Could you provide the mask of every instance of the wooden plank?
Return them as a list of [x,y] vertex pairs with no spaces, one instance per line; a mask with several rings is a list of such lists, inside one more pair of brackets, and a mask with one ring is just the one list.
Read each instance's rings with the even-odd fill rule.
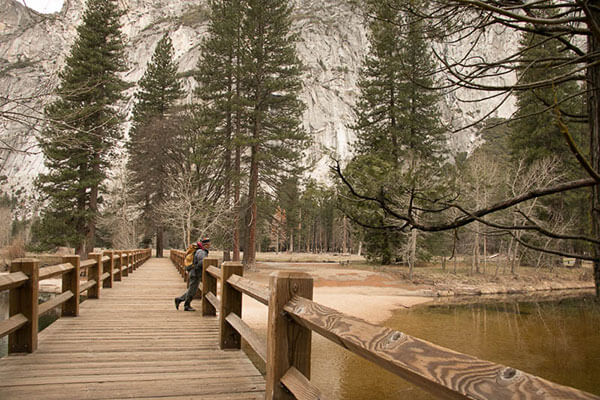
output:
[[62,288],[63,292],[69,291],[75,295],[72,298],[63,304],[61,315],[64,316],[79,316],[80,290],[80,283],[79,279],[80,273],[80,256],[76,255],[69,256],[64,256],[62,261],[72,264],[75,268],[62,276]]
[[253,298],[263,304],[268,306],[269,293],[269,289],[267,286],[243,277],[238,275],[232,275],[226,282],[241,292]]
[[264,382],[261,377],[237,377],[220,380],[207,378],[195,380],[185,379],[153,379],[139,382],[134,379],[123,382],[95,382],[91,383],[18,386],[0,388],[0,398],[7,399],[14,399],[19,398],[28,399],[63,400],[67,398],[81,400],[94,399],[132,398],[153,396],[157,397],[180,396],[187,396],[194,399],[199,395],[208,396],[231,393],[254,393],[264,391]]
[[93,280],[88,280],[87,282],[80,285],[80,293],[81,293],[96,285],[96,281],[92,279]]
[[65,273],[70,271],[74,269],[74,265],[68,263],[61,264],[40,268],[39,275],[39,279],[42,280],[52,278],[57,276],[61,276]]
[[206,268],[207,272],[208,273],[212,276],[218,279],[222,279],[222,270],[214,266],[210,266]]
[[7,319],[0,321],[0,337],[3,337],[17,330],[27,324],[28,320],[23,314],[17,314]]
[[208,300],[207,295],[213,293],[216,297],[217,291],[217,278],[207,272],[210,267],[216,267],[218,264],[218,260],[205,258],[203,261],[202,278],[202,316],[216,316],[216,309],[215,305]]
[[176,312],[172,299],[185,290],[184,284],[168,259],[150,259],[130,277],[109,290],[105,290],[100,300],[81,303],[79,318],[61,318],[40,333],[38,351],[25,357],[6,357],[0,360],[0,399],[85,399],[146,398],[251,399],[264,398],[264,378],[242,351],[219,351],[219,318],[204,318],[198,313]]
[[242,313],[242,293],[237,290],[225,281],[232,276],[242,276],[244,267],[240,262],[223,262],[221,270],[223,279],[221,289],[220,328],[219,340],[221,349],[241,349],[241,335],[227,321],[224,317],[233,314],[241,317]]
[[18,271],[19,272],[8,273],[10,274],[0,276],[0,292],[6,290],[13,289],[19,287],[25,283],[29,279],[27,275],[22,272]]
[[101,277],[101,281],[103,281],[111,276],[109,272],[106,272],[102,274]]
[[311,330],[294,322],[283,311],[284,307],[294,296],[301,295],[312,299],[313,292],[313,279],[308,274],[295,272],[277,271],[270,276],[270,293],[268,313],[267,338],[266,385],[265,400],[294,399],[281,385],[280,380],[292,365],[310,380],[311,352]]
[[375,325],[354,317],[349,316],[297,295],[283,308],[294,320],[358,355],[363,357],[428,391],[441,398],[454,399],[488,399],[493,395],[493,399],[538,398],[585,399],[600,399],[600,397],[575,389],[556,384],[521,371],[454,351],[385,327]]
[[324,400],[326,399],[318,388],[317,388],[301,373],[295,368],[291,367],[281,379],[281,381],[290,392],[294,395],[297,400]]
[[211,304],[216,309],[220,309],[221,307],[221,303],[219,299],[213,294],[215,293],[209,293],[204,296]]
[[10,268],[10,272],[16,272],[20,271],[27,275],[29,279],[21,286],[9,292],[9,316],[11,317],[21,313],[28,319],[27,323],[20,328],[10,333],[8,340],[8,350],[9,354],[16,353],[31,353],[37,350],[38,344],[38,304],[39,282],[39,260],[35,259],[19,259],[12,262]]
[[89,260],[81,261],[80,264],[80,268],[86,268],[90,266],[96,265],[97,264],[96,260],[92,259],[87,259]]
[[39,310],[38,315],[41,316],[45,314],[54,308],[61,305],[73,297],[73,293],[70,291],[66,291],[61,294],[56,296],[50,300],[47,301],[39,305]]
[[226,318],[227,322],[234,328],[239,332],[242,337],[251,347],[259,356],[262,360],[266,362],[267,356],[267,345],[266,340],[262,338],[251,328],[238,316],[234,314],[229,314]]

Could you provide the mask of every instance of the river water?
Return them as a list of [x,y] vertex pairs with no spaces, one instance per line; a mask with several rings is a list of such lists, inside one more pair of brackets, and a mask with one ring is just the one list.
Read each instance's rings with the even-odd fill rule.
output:
[[[486,304],[456,305],[430,305],[397,312],[383,325],[454,350],[470,354],[483,359],[506,365],[540,376],[549,380],[600,395],[600,306],[589,297],[547,302],[518,302],[505,301]],[[313,342],[313,383],[332,399],[356,400],[361,399],[433,399],[434,397],[367,361],[320,337],[314,337]]]

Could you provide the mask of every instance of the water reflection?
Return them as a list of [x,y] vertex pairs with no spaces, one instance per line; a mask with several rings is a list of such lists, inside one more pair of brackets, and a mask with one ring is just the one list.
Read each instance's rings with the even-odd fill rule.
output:
[[[384,325],[452,349],[484,359],[511,366],[562,384],[574,387],[600,395],[600,307],[591,298],[563,299],[555,302],[498,302],[491,304],[449,305],[432,305],[398,312]],[[313,382],[333,399],[430,399],[434,397],[380,368],[319,337],[313,339]]]

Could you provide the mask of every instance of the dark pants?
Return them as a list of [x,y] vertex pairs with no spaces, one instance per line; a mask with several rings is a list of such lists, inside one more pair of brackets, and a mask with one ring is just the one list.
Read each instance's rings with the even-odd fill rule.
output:
[[188,288],[184,294],[177,298],[178,300],[183,301],[186,307],[189,307],[198,289],[199,285],[201,281],[201,273],[196,272],[196,269],[192,269],[189,275],[189,279]]

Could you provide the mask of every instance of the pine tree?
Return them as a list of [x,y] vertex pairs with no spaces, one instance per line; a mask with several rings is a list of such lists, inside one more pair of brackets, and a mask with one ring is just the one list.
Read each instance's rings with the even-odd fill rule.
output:
[[[428,198],[438,189],[436,175],[443,163],[442,151],[445,138],[438,111],[439,95],[431,89],[434,85],[431,72],[435,69],[422,26],[417,18],[398,12],[401,8],[393,2],[373,2],[367,4],[374,17],[370,24],[370,52],[366,58],[360,75],[359,86],[361,93],[356,109],[356,123],[352,126],[358,137],[356,148],[358,154],[348,167],[348,173],[361,182],[361,187],[373,194],[384,193],[396,193],[398,197],[404,197],[408,206],[413,210],[420,198]],[[368,251],[383,263],[392,262],[402,242],[398,232],[378,232],[369,227],[363,234]],[[386,225],[387,213],[378,209],[364,209],[364,205],[345,203],[348,212],[358,214],[353,216],[354,221],[362,221],[363,226],[382,227]],[[411,258],[414,262],[416,237],[412,235]],[[367,174],[362,174],[366,169],[371,171]]]
[[291,34],[291,6],[287,0],[246,0],[245,5],[246,14],[242,25],[242,36],[247,50],[242,61],[242,74],[245,105],[248,111],[248,125],[250,145],[250,165],[248,194],[249,230],[244,253],[244,263],[252,266],[255,262],[256,230],[258,215],[257,199],[261,184],[269,184],[273,187],[277,186],[282,178],[295,173],[308,139],[306,133],[301,126],[301,115],[305,107],[298,96],[301,89],[301,79],[302,68],[295,49],[297,35]]
[[119,21],[120,13],[114,0],[88,0],[82,23],[77,29],[77,37],[60,75],[60,85],[57,93],[58,99],[44,110],[49,124],[38,139],[45,158],[45,164],[48,172],[40,175],[38,182],[42,193],[49,203],[42,216],[41,231],[46,234],[42,237],[47,245],[70,245],[75,247],[78,254],[87,254],[92,250],[95,242],[96,222],[102,182],[105,178],[116,142],[122,137],[120,126],[122,118],[115,106],[123,98],[121,93],[127,87],[117,74],[125,70],[122,38]]
[[133,124],[130,133],[128,169],[133,170],[133,180],[136,184],[134,194],[138,202],[142,206],[144,219],[152,224],[151,228],[156,232],[157,257],[162,257],[164,228],[160,215],[160,208],[166,196],[166,185],[171,168],[177,159],[177,133],[179,129],[173,116],[173,107],[183,94],[177,75],[177,65],[174,61],[174,49],[168,34],[164,34],[157,44],[151,60],[143,76],[139,82],[139,89],[135,95],[136,102],[133,112]]
[[[243,132],[244,110],[241,104],[241,89],[240,66],[243,53],[245,49],[241,41],[241,23],[243,16],[241,0],[213,0],[208,3],[211,11],[207,38],[202,42],[201,51],[202,55],[198,62],[196,79],[199,84],[196,94],[201,102],[196,109],[197,113],[203,114],[203,118],[210,120],[211,130],[205,130],[203,137],[203,148],[212,143],[211,152],[212,158],[222,158],[224,174],[222,178],[224,200],[229,204],[234,204],[231,251],[233,249],[233,261],[239,261],[240,255],[239,207],[241,195],[242,153],[245,138]],[[226,244],[224,250],[224,258],[228,259],[230,247]]]
[[[568,81],[550,88],[542,88],[516,92],[517,104],[517,109],[515,121],[511,123],[512,131],[509,142],[511,153],[511,157],[514,161],[523,160],[528,165],[535,161],[545,157],[554,156],[560,158],[571,174],[581,168],[570,151],[560,131],[557,121],[557,111],[561,113],[561,118],[582,148],[583,132],[587,125],[582,117],[585,111],[585,104],[575,95],[581,90],[575,82]],[[557,40],[550,40],[545,36],[532,33],[524,33],[520,41],[521,54],[519,59],[518,80],[521,85],[560,76],[568,72],[570,66],[562,65],[562,46]]]
[[[557,158],[561,164],[563,174],[571,179],[577,179],[583,176],[580,164],[573,155],[561,132],[558,122],[560,113],[560,120],[566,127],[580,148],[585,149],[585,134],[589,128],[585,118],[586,106],[578,94],[582,90],[574,81],[567,81],[550,87],[516,92],[517,109],[508,142],[511,158],[515,163],[523,161],[525,167],[529,167],[545,158]],[[525,33],[521,36],[518,78],[521,85],[562,76],[573,67],[564,63],[563,46],[559,41],[534,33]],[[557,217],[571,216],[577,222],[573,224],[582,235],[589,231],[589,212],[585,209],[589,203],[589,195],[584,189],[559,196],[539,201],[547,207],[543,220],[550,220]],[[565,249],[571,252],[582,253],[588,251],[587,246],[577,243],[572,243]],[[527,238],[531,244],[540,238]]]

